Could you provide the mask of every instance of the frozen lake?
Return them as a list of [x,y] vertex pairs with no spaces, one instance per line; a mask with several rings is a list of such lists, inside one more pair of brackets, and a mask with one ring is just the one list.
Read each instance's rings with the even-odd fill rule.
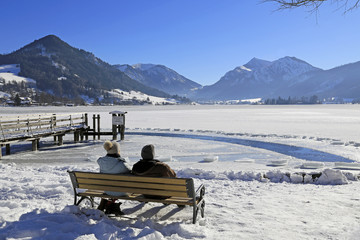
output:
[[111,128],[110,111],[119,110],[128,112],[126,116],[126,127],[131,128],[163,128],[189,130],[204,130],[219,131],[254,134],[261,134],[294,135],[302,137],[310,137],[329,138],[344,141],[360,141],[360,105],[278,105],[280,106],[250,105],[182,105],[178,106],[110,106],[50,107],[0,107],[0,115],[21,114],[84,112],[89,113],[90,118],[92,114],[100,114],[102,119],[102,128]]
[[[132,160],[139,158],[137,150],[142,144],[153,143],[158,145],[160,155],[172,154],[178,161],[199,161],[206,155],[218,155],[220,161],[240,161],[247,159],[262,161],[271,158],[285,159],[297,158],[310,161],[337,162],[343,162],[360,161],[360,129],[360,105],[295,105],[289,106],[237,105],[191,105],[169,106],[98,106],[64,107],[0,107],[1,115],[35,114],[52,113],[61,114],[65,113],[84,112],[89,113],[89,123],[92,127],[92,114],[101,114],[101,128],[107,131],[111,129],[111,116],[110,112],[115,110],[126,111],[126,132],[147,133],[147,142],[142,141],[144,137],[136,137],[138,144],[133,141],[135,136],[127,135],[126,137],[132,144],[125,143],[127,156]],[[164,142],[177,142],[183,144],[180,146],[164,146]],[[12,152],[21,151],[21,147],[14,146]],[[8,158],[18,161],[20,157],[8,156]],[[172,136],[178,138],[175,140],[164,140]],[[148,135],[150,131],[153,136]],[[161,153],[166,150],[166,154]]]

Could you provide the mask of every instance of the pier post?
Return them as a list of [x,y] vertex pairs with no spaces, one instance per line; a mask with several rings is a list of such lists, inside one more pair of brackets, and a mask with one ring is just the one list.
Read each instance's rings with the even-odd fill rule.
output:
[[[86,130],[85,139],[87,142],[88,138],[88,134],[87,133],[89,128],[88,125],[88,115],[89,114],[85,113],[85,120]],[[82,136],[82,141],[83,139],[83,134]]]
[[59,135],[58,138],[58,144],[59,146],[63,145],[63,135]]
[[96,136],[95,137],[95,133],[96,125],[95,127],[96,123],[96,116],[97,115],[93,114],[93,134],[94,132],[93,136],[93,140],[95,140]]
[[120,133],[121,140],[124,140],[125,122],[125,114],[128,112],[117,111],[113,111],[109,113],[112,114],[112,130],[113,140],[116,140],[117,138],[117,134]]
[[75,131],[74,134],[74,141],[75,143],[79,142],[79,131]]
[[6,155],[10,155],[10,144],[6,144]]
[[[117,138],[117,126],[113,124],[112,126],[112,130],[113,140],[116,140]],[[112,114],[113,120],[114,118],[116,115],[117,114]]]
[[37,151],[38,149],[39,143],[39,139],[35,139],[33,140],[32,141],[32,151]]
[[97,128],[98,136],[98,140],[100,140],[100,114],[98,114],[97,117]]
[[[52,131],[55,131],[56,123],[56,114],[52,114],[51,120],[50,124],[52,125],[50,127]],[[56,144],[57,139],[56,135],[55,137],[54,135],[54,141]]]

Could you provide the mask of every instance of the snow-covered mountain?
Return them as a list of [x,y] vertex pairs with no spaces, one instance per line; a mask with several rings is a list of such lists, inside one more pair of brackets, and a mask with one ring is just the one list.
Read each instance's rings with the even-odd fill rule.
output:
[[188,96],[191,91],[201,87],[201,85],[197,83],[186,78],[175,71],[167,67],[162,65],[150,64],[137,64],[133,65],[115,65],[117,68],[131,78],[136,80],[141,83],[145,85],[173,95]]
[[212,85],[204,87],[197,92],[195,97],[196,99],[213,100],[220,100],[241,99],[261,97],[271,97],[275,94],[279,94],[279,89],[284,89],[284,94],[286,94],[286,86],[290,86],[304,81],[315,74],[324,71],[294,57],[285,57],[272,62],[255,58],[254,58],[246,64],[226,73],[219,81]]
[[286,90],[290,95],[300,92],[304,94],[307,93],[307,95],[316,95],[322,97],[329,97],[352,98],[360,98],[360,62],[356,62],[354,63],[348,64],[334,68],[329,70],[317,72],[311,74],[307,77],[305,81],[301,81],[295,82],[290,86],[285,89],[279,89],[279,93]]
[[36,83],[36,88],[44,92],[49,93],[57,97],[73,99],[78,99],[84,96],[91,98],[97,98],[104,90],[113,89],[122,89],[125,91],[139,91],[149,95],[160,97],[169,97],[169,95],[154,88],[151,88],[132,79],[122,72],[98,58],[93,54],[84,50],[72,47],[55,35],[48,35],[29,44],[9,54],[3,55],[0,54],[0,65],[6,71],[2,73],[4,79],[8,79],[22,81],[22,79],[33,79]]

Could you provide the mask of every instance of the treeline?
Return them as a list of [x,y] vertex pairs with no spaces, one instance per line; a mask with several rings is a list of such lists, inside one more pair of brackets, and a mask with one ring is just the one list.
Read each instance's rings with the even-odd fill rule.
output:
[[16,105],[20,105],[19,101],[20,97],[26,98],[30,98],[32,101],[32,103],[36,103],[42,105],[50,105],[56,102],[67,103],[74,103],[78,105],[86,104],[82,98],[78,97],[72,99],[65,97],[61,97],[47,92],[41,91],[29,85],[24,82],[14,82],[16,81],[5,83],[0,77],[0,91],[10,94],[12,96],[7,100],[12,100]]
[[264,104],[269,105],[278,105],[297,104],[321,104],[321,102],[318,97],[319,96],[314,95],[310,97],[304,97],[304,96],[300,98],[295,97],[291,98],[290,95],[287,99],[285,98],[280,98],[282,97],[267,99],[264,102]]
[[[52,92],[48,92],[42,91],[38,89],[32,84],[30,85],[25,82],[4,82],[6,81],[0,77],[0,91],[5,92],[12,96],[9,98],[0,99],[0,103],[4,102],[7,100],[13,101],[13,104],[17,106],[22,105],[20,99],[21,98],[30,98],[32,102],[27,104],[51,105],[55,104],[62,105],[60,104],[72,103],[76,105],[83,105],[87,104],[84,98],[87,98],[92,104],[97,105],[109,104],[118,105],[135,105],[152,104],[149,97],[145,100],[137,99],[135,96],[131,99],[124,99],[115,97],[105,90],[97,90],[98,94],[95,96],[92,91],[89,95],[84,95],[83,98],[79,96],[74,98],[70,98],[56,95],[52,94]],[[177,100],[180,103],[187,104],[192,103],[190,99],[176,95],[175,95],[170,98]]]

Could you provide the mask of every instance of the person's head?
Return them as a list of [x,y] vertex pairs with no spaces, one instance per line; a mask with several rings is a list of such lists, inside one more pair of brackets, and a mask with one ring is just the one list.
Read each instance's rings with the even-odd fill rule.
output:
[[106,140],[103,146],[104,148],[107,152],[107,154],[120,154],[120,147],[119,143],[118,143],[115,141],[111,141],[107,140],[107,142]]
[[142,159],[145,160],[153,160],[155,156],[154,146],[151,144],[147,145],[146,145],[142,148],[141,155]]

